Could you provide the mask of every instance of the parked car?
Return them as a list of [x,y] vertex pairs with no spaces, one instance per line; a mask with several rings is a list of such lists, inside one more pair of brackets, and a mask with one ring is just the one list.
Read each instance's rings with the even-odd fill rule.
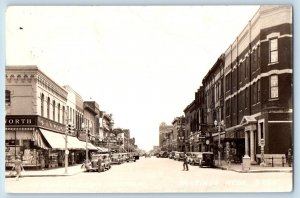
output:
[[198,163],[198,166],[202,158],[202,152],[192,152],[189,158],[189,164],[193,165],[197,165]]
[[176,151],[171,151],[169,154],[169,158],[172,159],[174,158],[175,152]]
[[179,159],[177,160],[182,161],[183,161],[185,157],[184,152],[180,152],[179,155]]
[[101,154],[94,154],[91,156],[91,160],[89,160],[83,164],[83,165],[87,172],[91,172],[95,171],[102,172],[106,170],[105,167],[106,166],[102,156]]
[[183,152],[179,152],[175,152],[174,157],[173,159],[176,160],[178,160],[179,162],[180,156],[181,153],[183,154]]
[[139,160],[139,154],[138,153],[134,153],[133,155],[135,159],[135,160]]
[[136,158],[134,154],[133,153],[129,153],[128,155],[127,162],[134,161],[132,162],[136,162]]
[[129,158],[128,154],[126,153],[120,153],[122,162],[127,162]]
[[214,159],[214,154],[211,152],[203,152],[202,154],[202,158],[199,165],[201,167],[213,167],[215,166]]
[[102,160],[104,163],[104,168],[105,170],[109,170],[111,167],[111,160],[109,154],[101,154],[102,158]]
[[111,164],[121,164],[122,162],[121,155],[119,153],[115,153],[111,155]]
[[167,151],[163,151],[161,155],[162,158],[168,158],[169,154]]

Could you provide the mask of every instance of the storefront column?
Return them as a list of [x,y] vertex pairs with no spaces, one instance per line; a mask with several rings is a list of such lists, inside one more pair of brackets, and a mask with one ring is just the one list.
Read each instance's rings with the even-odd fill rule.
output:
[[250,156],[251,164],[255,164],[255,157],[254,159],[255,154],[254,145],[255,147],[254,143],[255,145],[254,138],[254,131],[252,130],[250,130]]
[[249,149],[248,136],[248,131],[245,131],[245,156],[249,156]]

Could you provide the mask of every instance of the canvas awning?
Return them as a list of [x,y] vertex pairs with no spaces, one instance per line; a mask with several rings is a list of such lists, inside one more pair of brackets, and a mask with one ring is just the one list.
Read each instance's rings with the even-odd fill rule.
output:
[[80,141],[81,144],[84,148],[85,150],[87,145],[88,150],[89,149],[90,150],[98,150],[97,147],[92,144],[88,142],[87,144],[86,146],[86,143],[87,142]]
[[[44,137],[47,141],[51,147],[53,149],[64,150],[65,148],[65,135],[47,130],[45,129],[41,129],[40,127],[39,131],[40,130]],[[85,149],[78,139],[77,138],[72,136],[68,136],[67,139],[67,148],[70,149],[74,149],[74,150],[78,149],[80,150]]]
[[33,132],[33,140],[35,145],[43,149],[44,149],[48,150],[49,148],[44,142],[40,133],[40,131],[36,130],[34,131]]

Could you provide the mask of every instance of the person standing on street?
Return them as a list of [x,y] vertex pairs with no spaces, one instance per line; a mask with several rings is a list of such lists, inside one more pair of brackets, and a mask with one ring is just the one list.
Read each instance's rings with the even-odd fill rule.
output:
[[23,168],[22,162],[19,155],[18,157],[17,155],[17,159],[16,157],[14,168],[16,172],[16,179],[18,182],[20,175],[21,177],[21,171],[23,170],[24,172],[24,166]]
[[183,171],[186,171],[184,170],[189,171],[187,159],[188,160],[187,158],[189,157],[187,156],[186,152],[184,152],[184,158],[183,167]]

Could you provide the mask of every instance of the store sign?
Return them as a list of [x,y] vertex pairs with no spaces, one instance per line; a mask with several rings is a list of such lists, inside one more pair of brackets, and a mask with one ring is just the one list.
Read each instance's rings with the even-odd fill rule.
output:
[[5,117],[5,130],[8,131],[31,131],[35,130],[36,125],[37,121],[37,116],[33,115],[10,115]]
[[38,117],[37,126],[39,127],[48,129],[53,130],[59,132],[65,133],[66,127],[65,125],[58,123],[48,119],[42,117]]
[[6,127],[19,127],[32,126],[36,126],[36,124],[37,116],[33,116],[27,115],[23,116],[23,115],[18,116],[18,115],[15,116],[13,115],[9,116],[6,116],[5,123]]

